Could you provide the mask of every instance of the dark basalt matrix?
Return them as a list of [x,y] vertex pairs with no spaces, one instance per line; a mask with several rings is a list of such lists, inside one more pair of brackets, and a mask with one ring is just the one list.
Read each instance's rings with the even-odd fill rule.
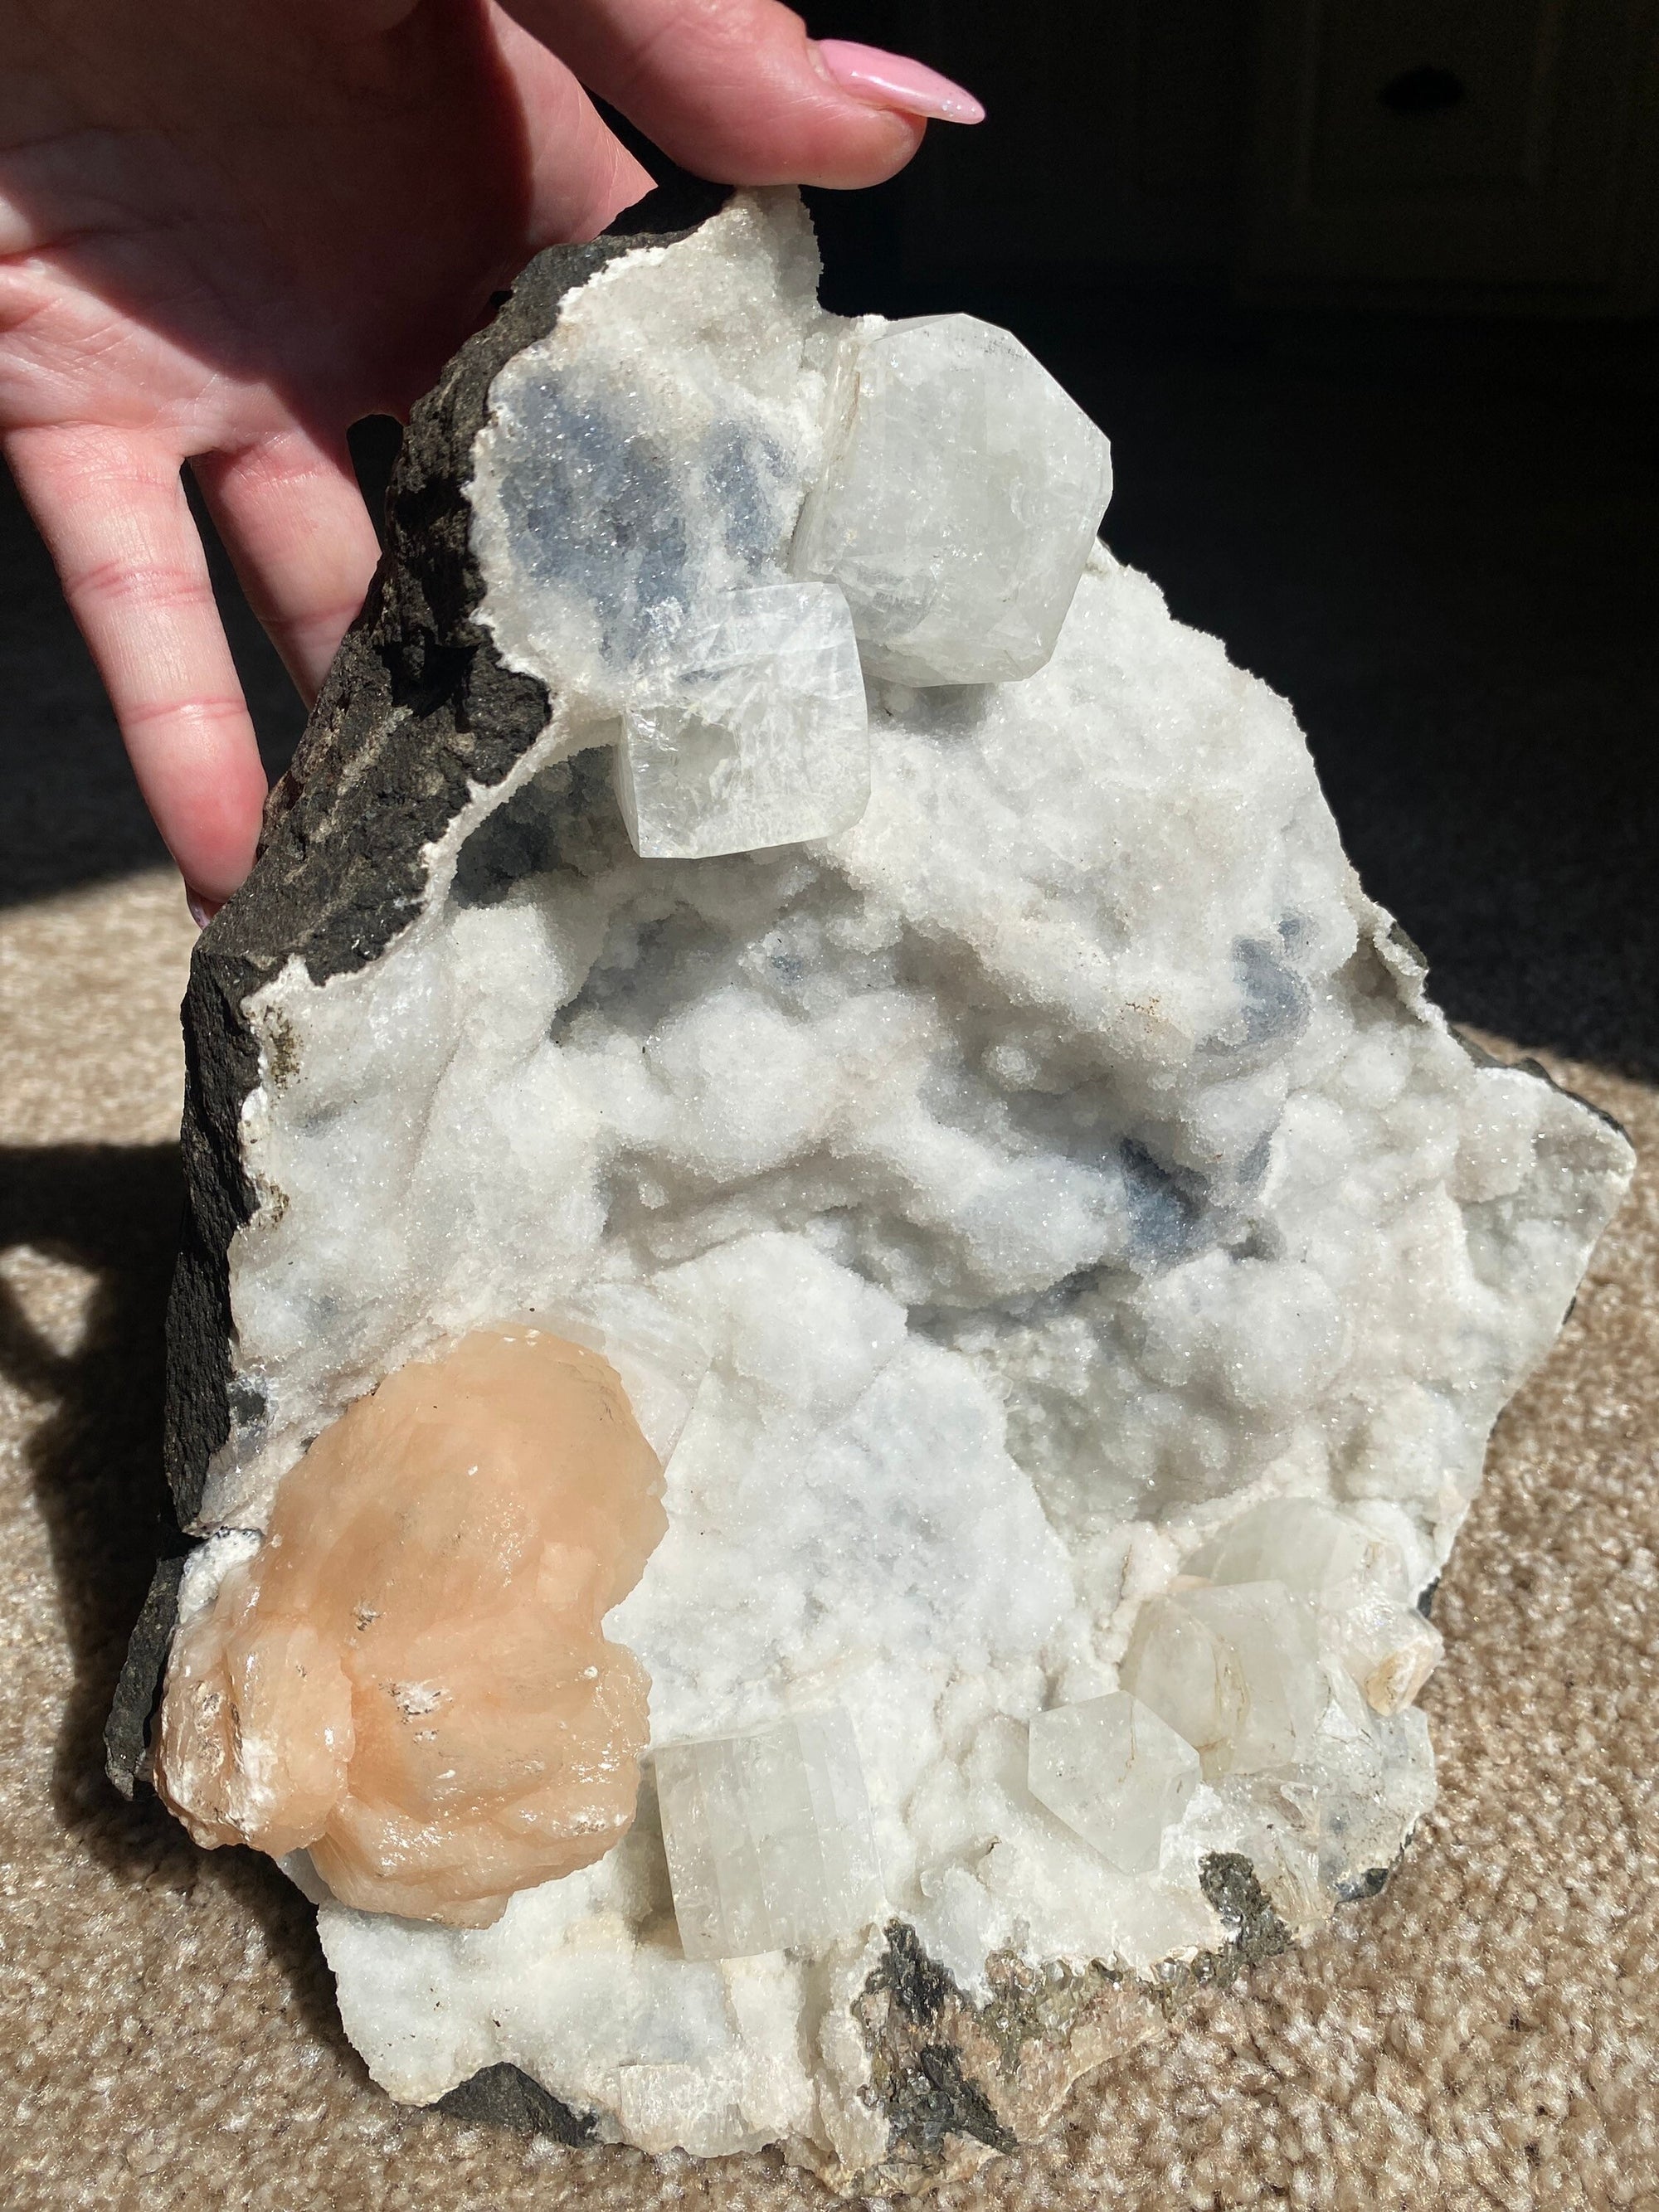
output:
[[[967,316],[844,321],[817,307],[816,247],[793,193],[708,194],[637,234],[543,254],[415,412],[391,490],[386,558],[270,811],[255,872],[198,941],[185,1007],[187,1224],[169,1316],[167,1467],[191,1551],[157,1571],[106,1736],[117,1786],[154,1778],[198,1838],[267,1847],[315,1905],[347,2031],[389,2094],[563,2140],[716,2154],[771,2143],[848,2193],[923,2191],[1033,2137],[1081,2075],[1380,1888],[1435,1792],[1420,1689],[1443,1650],[1426,1602],[1477,1484],[1492,1420],[1553,1337],[1632,1165],[1620,1133],[1544,1080],[1466,1051],[1425,995],[1423,960],[1348,868],[1291,713],[1097,542],[1112,482],[1107,440],[1014,339]],[[631,1528],[609,1522],[597,1434],[629,1468]]]

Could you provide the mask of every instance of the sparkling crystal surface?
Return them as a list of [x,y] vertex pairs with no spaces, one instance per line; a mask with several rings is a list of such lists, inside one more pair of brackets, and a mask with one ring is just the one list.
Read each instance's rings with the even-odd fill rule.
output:
[[831,1710],[797,1716],[751,1734],[702,1742],[662,1746],[653,1756],[662,1828],[681,1942],[689,1960],[721,1959],[817,1946],[860,1931],[880,1914],[884,1895],[856,1739],[845,1711]]
[[1034,357],[1006,331],[963,314],[896,323],[849,342],[826,477],[808,500],[793,550],[797,572],[833,580],[847,595],[867,666],[880,677],[914,685],[987,684],[1032,675],[1051,655],[1111,492],[1109,448],[1104,436]]
[[617,757],[617,793],[630,839],[642,857],[684,859],[760,848],[835,834],[858,821],[868,800],[870,767],[865,687],[850,615],[843,595],[829,585],[793,582],[755,587],[732,596],[709,614],[695,616],[676,636],[671,666],[654,699],[627,709]]
[[1279,1583],[1265,1582],[1193,1589],[1152,1601],[1142,1611],[1121,1671],[1124,1685],[1199,1752],[1206,1780],[1290,1765],[1307,1751],[1327,1699],[1312,1609]]
[[1180,1819],[1200,1780],[1200,1759],[1191,1746],[1145,1704],[1121,1691],[1039,1713],[1030,1723],[1028,1776],[1031,1795],[1121,1870],[1133,1875],[1157,1869],[1164,1831]]

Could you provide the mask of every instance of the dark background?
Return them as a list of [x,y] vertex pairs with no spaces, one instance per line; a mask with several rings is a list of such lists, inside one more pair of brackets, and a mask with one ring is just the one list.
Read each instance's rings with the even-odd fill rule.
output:
[[[964,308],[1014,328],[1110,434],[1118,483],[1104,532],[1115,553],[1155,576],[1180,618],[1224,637],[1234,658],[1292,700],[1357,866],[1431,958],[1436,992],[1454,1018],[1652,1079],[1659,1073],[1659,325],[1653,321],[1659,9],[1639,0],[1104,0],[893,4],[857,0],[811,27],[920,53],[981,94],[990,118],[975,131],[935,126],[911,173],[872,194],[811,194],[825,250],[827,303],[844,311]],[[7,488],[0,510],[0,897],[25,900],[165,859],[131,785],[112,721],[34,536]],[[285,761],[302,719],[284,678],[219,561],[226,614],[271,768]],[[358,449],[372,496],[396,440],[387,424],[364,426]]]

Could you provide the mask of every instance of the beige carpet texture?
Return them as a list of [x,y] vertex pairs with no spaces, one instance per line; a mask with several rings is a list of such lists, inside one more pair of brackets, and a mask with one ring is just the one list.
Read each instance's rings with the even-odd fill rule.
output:
[[[173,879],[149,872],[0,915],[0,1593],[7,1664],[0,1718],[0,2161],[5,2210],[428,2208],[443,2212],[778,2212],[833,2201],[771,2154],[708,2163],[552,2142],[395,2106],[371,2085],[340,2032],[308,1909],[270,1865],[243,1852],[199,1853],[144,1793],[129,1808],[102,1778],[98,1735],[125,1637],[147,1581],[158,1521],[161,1314],[178,1212],[179,1001],[192,933]],[[1046,2140],[944,2194],[941,2212],[1136,2211],[1285,2203],[1355,2212],[1544,2206],[1659,2209],[1659,1092],[1595,1066],[1549,1060],[1553,1073],[1625,1121],[1644,1158],[1639,1184],[1602,1243],[1562,1342],[1504,1418],[1436,1608],[1449,1655],[1427,1691],[1442,1794],[1387,1890],[1310,1944],[1198,2001],[1156,2039],[1079,2088]]]

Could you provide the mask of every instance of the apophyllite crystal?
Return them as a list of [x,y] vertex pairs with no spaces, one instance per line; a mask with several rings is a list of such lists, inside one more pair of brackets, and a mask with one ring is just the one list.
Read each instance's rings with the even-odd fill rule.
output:
[[[1076,2072],[1160,2024],[1202,1953],[1293,1939],[1383,1878],[1434,1796],[1420,1687],[1441,1647],[1418,1604],[1449,1553],[1499,1407],[1549,1345],[1631,1164],[1620,1133],[1544,1080],[1466,1048],[1425,997],[1422,960],[1353,879],[1290,712],[1093,539],[1109,486],[1105,441],[1018,344],[965,317],[848,323],[819,310],[811,234],[793,195],[737,196],[690,232],[544,255],[415,415],[390,503],[385,568],[331,676],[250,882],[202,937],[189,998],[191,1218],[173,1307],[171,1439],[181,1512],[193,1530],[154,1769],[198,1834],[279,1849],[314,1893],[349,2033],[394,2095],[428,2102],[491,2065],[524,2069],[598,2138],[713,2154],[765,2142],[866,2194],[924,2187],[1040,2129]],[[116,1769],[131,1773],[175,1568],[159,1584],[112,1729]]]
[[653,1764],[678,1930],[688,1959],[738,1958],[781,1950],[821,1948],[867,1927],[884,1912],[881,1880],[856,1738],[847,1714],[834,1709],[800,1715],[748,1735],[659,1747]]
[[1032,1795],[1122,1872],[1137,1875],[1158,1869],[1165,1836],[1179,1820],[1200,1782],[1200,1761],[1191,1743],[1146,1705],[1124,1691],[1039,1713],[1030,1724],[1029,1779]]

